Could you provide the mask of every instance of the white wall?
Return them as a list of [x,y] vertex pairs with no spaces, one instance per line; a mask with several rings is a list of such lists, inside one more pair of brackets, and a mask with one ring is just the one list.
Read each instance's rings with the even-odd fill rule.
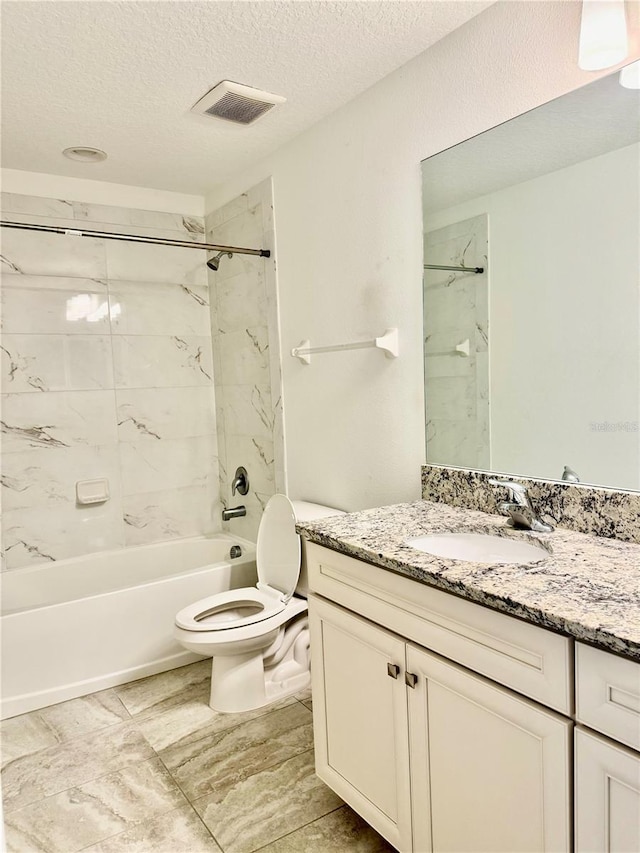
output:
[[640,144],[629,146],[433,214],[424,222],[427,232],[481,214],[489,215],[489,338],[491,390],[491,466],[493,470],[558,479],[566,463],[586,482],[632,489],[640,489],[640,450],[638,424],[640,413],[640,289],[638,281],[639,237],[638,233]]
[[[207,199],[207,210],[213,210],[264,178],[273,175],[276,219],[276,241],[284,362],[284,401],[289,493],[353,509],[418,498],[424,447],[421,296],[422,237],[420,160],[593,79],[595,75],[579,71],[576,64],[580,8],[579,2],[497,2],[496,4],[261,163],[218,188]],[[304,337],[319,345],[379,336],[388,325],[400,327],[400,358],[391,362],[372,350],[317,356],[307,368],[286,354]],[[633,51],[639,55],[637,31]]]

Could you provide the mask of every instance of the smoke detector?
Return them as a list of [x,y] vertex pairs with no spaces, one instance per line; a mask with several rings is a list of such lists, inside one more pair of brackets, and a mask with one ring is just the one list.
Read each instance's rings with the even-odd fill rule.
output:
[[287,98],[226,80],[218,84],[199,100],[190,110],[194,113],[222,119],[236,123],[246,125],[253,123],[277,105],[285,102]]

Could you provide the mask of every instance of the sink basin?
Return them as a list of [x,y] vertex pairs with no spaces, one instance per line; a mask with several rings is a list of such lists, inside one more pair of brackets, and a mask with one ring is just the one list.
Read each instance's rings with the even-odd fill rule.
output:
[[427,535],[407,540],[405,544],[418,550],[443,558],[482,563],[501,564],[525,564],[542,560],[550,555],[545,549],[531,543],[487,534],[465,533],[445,533]]

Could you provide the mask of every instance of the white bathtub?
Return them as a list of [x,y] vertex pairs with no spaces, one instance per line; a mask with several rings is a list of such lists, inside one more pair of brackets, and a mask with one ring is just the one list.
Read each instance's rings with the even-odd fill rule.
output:
[[[3,573],[0,577],[2,660],[1,685],[1,718],[9,717],[189,663],[199,658],[178,645],[171,636],[176,612],[202,597],[233,588],[256,584],[255,544],[221,533],[213,538],[201,537],[105,552]],[[233,544],[240,544],[243,556],[231,560],[228,552]]]

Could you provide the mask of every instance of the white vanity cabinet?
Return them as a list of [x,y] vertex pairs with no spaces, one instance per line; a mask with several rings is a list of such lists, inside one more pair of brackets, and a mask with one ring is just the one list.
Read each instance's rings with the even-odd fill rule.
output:
[[[571,850],[571,720],[471,671],[474,659],[483,672],[495,670],[507,683],[511,673],[521,691],[548,693],[558,705],[569,701],[569,640],[321,547],[307,543],[313,661],[314,724],[317,774],[399,850],[420,853],[451,851],[501,853]],[[447,649],[458,663],[442,657]]]
[[638,853],[640,847],[640,665],[579,643],[576,647],[576,712],[575,757],[576,853]]

